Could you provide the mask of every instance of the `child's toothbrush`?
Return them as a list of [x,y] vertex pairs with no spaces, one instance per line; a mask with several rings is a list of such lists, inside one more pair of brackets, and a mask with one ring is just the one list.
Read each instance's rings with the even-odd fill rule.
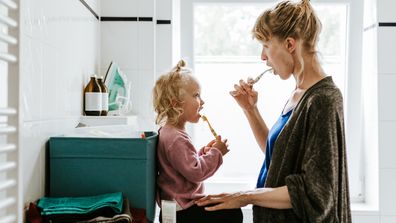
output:
[[206,116],[204,115],[201,116],[201,117],[203,121],[206,121],[212,134],[215,138],[216,140],[218,135],[217,134],[209,122]]

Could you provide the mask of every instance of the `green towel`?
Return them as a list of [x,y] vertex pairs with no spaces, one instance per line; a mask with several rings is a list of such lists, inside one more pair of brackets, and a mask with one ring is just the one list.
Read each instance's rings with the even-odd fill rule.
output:
[[102,194],[103,195],[84,197],[66,197],[56,198],[44,197],[39,200],[37,206],[42,209],[41,215],[66,214],[87,214],[92,212],[101,208],[108,207],[114,210],[118,214],[122,212],[123,201],[123,197],[121,191],[116,193]]

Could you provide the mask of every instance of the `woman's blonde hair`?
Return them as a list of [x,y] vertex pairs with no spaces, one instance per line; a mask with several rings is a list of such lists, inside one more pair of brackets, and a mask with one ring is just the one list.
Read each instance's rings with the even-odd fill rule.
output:
[[311,53],[315,53],[319,34],[321,30],[321,23],[308,0],[301,0],[301,3],[294,3],[290,1],[284,1],[279,3],[275,8],[264,11],[257,19],[253,29],[253,37],[261,41],[267,41],[275,36],[282,40],[286,39],[288,37],[292,37],[296,39],[300,39],[303,41],[303,45],[306,50]]
[[173,125],[176,125],[180,116],[183,112],[181,105],[183,102],[182,97],[184,93],[184,87],[188,81],[192,78],[192,72],[189,68],[185,68],[186,64],[184,60],[180,60],[174,68],[169,72],[159,77],[159,79],[157,80],[153,89],[153,103],[154,109],[157,114],[156,120],[156,124],[162,125],[167,122]]

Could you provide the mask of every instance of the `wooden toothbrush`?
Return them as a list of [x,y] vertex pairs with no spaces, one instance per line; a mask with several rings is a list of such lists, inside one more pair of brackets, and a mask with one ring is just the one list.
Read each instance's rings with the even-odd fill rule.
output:
[[204,115],[201,116],[201,117],[203,121],[206,121],[212,134],[215,138],[217,140],[218,135],[217,134],[209,122],[206,116]]

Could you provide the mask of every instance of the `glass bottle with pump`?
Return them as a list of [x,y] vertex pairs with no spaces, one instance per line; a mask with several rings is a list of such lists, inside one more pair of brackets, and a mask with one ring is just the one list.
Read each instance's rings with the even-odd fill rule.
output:
[[96,75],[92,75],[89,82],[86,86],[84,90],[84,114],[88,116],[99,116],[101,115],[102,107],[102,97],[101,88],[97,80]]
[[106,116],[108,113],[109,108],[108,105],[108,99],[109,95],[108,94],[108,90],[106,86],[103,81],[103,77],[98,77],[98,83],[101,88],[102,96],[102,105],[101,116]]

